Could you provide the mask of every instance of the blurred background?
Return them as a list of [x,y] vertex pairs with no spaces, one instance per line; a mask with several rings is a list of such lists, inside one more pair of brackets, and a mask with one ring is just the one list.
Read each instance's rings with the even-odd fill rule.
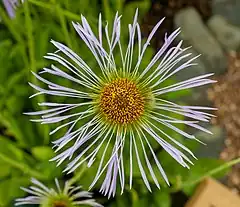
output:
[[[176,41],[184,40],[184,47],[193,46],[190,50],[193,55],[202,54],[197,61],[199,65],[178,74],[169,82],[173,83],[197,75],[213,72],[218,83],[198,89],[184,91],[168,95],[171,100],[188,105],[207,105],[219,108],[211,122],[206,127],[214,133],[212,136],[194,131],[190,131],[208,145],[187,141],[178,135],[173,135],[192,150],[199,158],[189,171],[183,168],[158,146],[154,148],[171,182],[171,188],[167,187],[162,178],[158,178],[162,186],[161,191],[153,188],[153,192],[149,193],[143,183],[139,172],[134,172],[134,185],[132,190],[126,189],[125,193],[109,200],[98,193],[99,183],[93,190],[95,198],[105,206],[117,207],[124,206],[140,206],[183,207],[192,195],[200,182],[208,175],[216,178],[236,194],[240,194],[240,165],[236,164],[232,167],[223,167],[227,162],[240,157],[240,112],[239,108],[240,100],[240,57],[239,53],[240,45],[240,0],[234,0],[24,0],[29,2],[16,6],[14,15],[9,15],[2,1],[0,0],[0,207],[14,206],[14,199],[26,195],[18,187],[30,185],[29,177],[35,177],[50,186],[54,184],[54,178],[58,177],[62,182],[70,178],[76,178],[76,182],[87,189],[92,179],[96,169],[79,169],[73,174],[65,175],[61,173],[64,166],[56,167],[55,163],[47,161],[54,156],[51,141],[55,140],[59,135],[49,136],[50,126],[29,122],[29,118],[22,113],[33,110],[39,110],[37,103],[47,99],[43,95],[33,99],[28,99],[34,92],[27,82],[36,83],[36,79],[31,75],[30,71],[36,71],[51,64],[42,57],[48,52],[53,52],[54,48],[50,43],[51,39],[64,43],[74,50],[92,67],[96,66],[90,53],[83,44],[71,25],[72,21],[81,21],[80,14],[84,15],[88,20],[93,28],[97,29],[98,15],[101,12],[105,20],[111,22],[117,10],[122,16],[122,28],[132,21],[136,8],[139,8],[139,20],[143,34],[143,39],[147,37],[153,27],[161,18],[166,17],[166,19],[155,35],[153,40],[144,60],[147,64],[153,55],[163,44],[165,33],[169,34],[181,26],[182,32]],[[128,39],[128,30],[122,29],[121,37],[126,45]]]

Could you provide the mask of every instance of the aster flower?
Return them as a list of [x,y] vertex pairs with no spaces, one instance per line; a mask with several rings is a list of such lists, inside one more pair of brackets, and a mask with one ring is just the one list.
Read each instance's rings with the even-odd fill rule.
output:
[[[103,31],[101,15],[99,15],[98,34],[94,34],[86,18],[81,15],[82,23],[73,23],[74,28],[92,53],[97,65],[93,69],[76,53],[63,44],[52,40],[51,42],[57,49],[57,53],[49,53],[44,57],[59,64],[61,68],[53,65],[49,68],[44,68],[39,74],[33,73],[36,78],[46,84],[49,88],[42,88],[31,83],[32,87],[38,91],[34,96],[44,94],[59,97],[67,97],[66,102],[49,102],[39,103],[39,105],[50,108],[45,110],[26,113],[30,115],[42,115],[41,119],[32,120],[44,124],[60,123],[50,134],[54,133],[63,128],[68,128],[67,132],[57,140],[53,142],[58,154],[53,158],[59,165],[65,161],[69,162],[64,172],[72,173],[87,160],[89,168],[97,159],[99,163],[95,178],[90,186],[91,189],[103,174],[105,175],[100,191],[106,195],[111,196],[115,195],[117,183],[119,178],[122,193],[126,183],[125,172],[128,165],[129,172],[129,186],[132,187],[133,167],[138,167],[146,187],[151,191],[151,187],[146,172],[151,176],[154,183],[160,188],[156,173],[162,175],[167,184],[169,184],[167,177],[153,149],[153,145],[159,145],[165,150],[182,166],[188,168],[192,161],[182,151],[195,158],[194,154],[186,147],[168,134],[164,128],[170,129],[191,140],[197,140],[195,136],[181,130],[178,126],[182,124],[210,133],[208,130],[199,125],[199,122],[208,122],[212,115],[201,110],[213,110],[213,108],[197,106],[183,106],[167,100],[165,94],[216,82],[207,78],[214,74],[202,75],[170,85],[166,85],[166,80],[172,77],[176,73],[195,65],[194,61],[197,57],[188,58],[192,55],[185,53],[188,48],[181,49],[182,41],[175,47],[171,47],[171,44],[180,32],[180,29],[175,30],[171,35],[166,34],[164,43],[145,68],[141,64],[146,50],[153,36],[164,20],[160,20],[149,35],[146,41],[142,41],[140,27],[137,21],[138,11],[136,11],[133,22],[128,28],[129,32],[129,42],[125,51],[120,43],[121,19],[117,12],[114,20],[111,35],[107,23]],[[60,80],[66,79],[72,82],[71,87],[57,83],[45,78],[51,75]],[[181,115],[190,120],[179,120],[176,115]],[[117,56],[121,58],[121,65],[114,60]],[[104,41],[108,46],[104,48]],[[180,64],[184,59],[186,63]],[[149,162],[151,157],[153,162]]]
[[24,0],[3,0],[3,3],[5,7],[10,18],[14,18],[15,16],[15,12],[16,8],[20,5],[19,4],[24,2]]
[[33,178],[32,177],[31,181],[33,185],[28,188],[26,188],[22,187],[21,189],[31,195],[24,198],[20,198],[16,199],[16,203],[15,204],[16,206],[28,204],[38,204],[42,207],[73,207],[77,206],[86,205],[96,207],[102,207],[102,205],[98,204],[94,199],[90,199],[92,198],[92,193],[85,191],[80,191],[81,187],[82,186],[75,187],[71,186],[68,181],[64,183],[64,187],[63,190],[60,186],[59,182],[56,178],[55,180],[56,188],[57,189],[49,188],[39,181]]

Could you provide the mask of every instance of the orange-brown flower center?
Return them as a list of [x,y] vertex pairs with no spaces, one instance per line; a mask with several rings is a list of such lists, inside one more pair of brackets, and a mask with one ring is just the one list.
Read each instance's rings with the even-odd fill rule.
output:
[[129,80],[125,78],[121,78],[115,80],[108,84],[104,87],[100,97],[100,108],[103,113],[107,118],[109,120],[116,123],[120,124],[124,124],[131,123],[139,118],[142,113],[143,113],[144,109],[144,98],[142,95],[134,82]]
[[67,201],[54,201],[53,205],[51,206],[56,207],[68,207],[68,206],[66,202]]

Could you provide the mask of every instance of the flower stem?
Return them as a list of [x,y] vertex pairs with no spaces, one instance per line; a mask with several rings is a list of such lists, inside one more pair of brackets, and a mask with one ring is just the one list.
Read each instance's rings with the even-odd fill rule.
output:
[[178,191],[185,187],[192,186],[197,184],[206,178],[214,175],[226,169],[231,167],[236,164],[240,163],[240,158],[236,158],[238,159],[235,159],[225,163],[222,165],[209,171],[202,175],[198,178],[193,181],[186,182],[182,184],[176,188],[173,189],[174,192]]

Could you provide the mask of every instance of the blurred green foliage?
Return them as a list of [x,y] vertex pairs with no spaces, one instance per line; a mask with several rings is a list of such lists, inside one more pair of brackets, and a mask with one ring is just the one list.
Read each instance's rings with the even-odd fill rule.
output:
[[[71,21],[81,21],[80,14],[84,14],[92,26],[97,25],[97,18],[100,11],[106,20],[112,20],[117,10],[122,14],[122,28],[126,25],[131,22],[137,7],[140,9],[140,20],[150,7],[151,0],[136,1],[112,0],[28,0],[17,11],[16,18],[10,20],[2,5],[0,8],[0,14],[1,18],[0,27],[0,144],[0,206],[13,206],[13,199],[25,194],[19,187],[29,185],[29,177],[34,177],[45,182],[47,184],[52,185],[55,176],[63,180],[67,178],[61,173],[62,167],[56,167],[55,163],[47,161],[55,155],[51,147],[51,141],[58,136],[49,137],[49,126],[32,123],[27,116],[23,115],[23,111],[38,110],[37,103],[44,101],[46,97],[42,96],[32,99],[27,98],[35,91],[29,87],[28,82],[36,83],[36,80],[30,71],[36,72],[50,64],[42,57],[48,52],[53,52],[55,48],[48,42],[52,39],[66,44],[82,56],[83,59],[92,67],[97,67],[89,51],[82,43],[71,25]],[[132,190],[127,189],[122,196],[118,195],[113,199],[108,200],[99,196],[99,200],[106,206],[116,207],[129,206],[150,206],[171,207],[171,193],[183,190],[190,196],[196,183],[192,182],[202,176],[206,173],[222,164],[219,160],[198,160],[190,171],[183,168],[178,164],[165,152],[158,149],[158,146],[152,146],[156,151],[161,162],[164,167],[172,185],[173,186],[167,187],[160,175],[157,175],[163,189],[159,190],[153,187],[153,193],[149,193],[142,182],[141,175],[139,171],[134,172],[134,185]],[[94,166],[86,171],[84,167],[79,168],[72,178],[86,187],[92,180],[96,170]],[[186,141],[180,136],[166,129],[167,132],[194,150],[196,143]],[[153,50],[149,49],[144,60],[143,65],[148,63],[154,52]],[[121,35],[123,43],[128,41],[128,29],[123,29]],[[181,93],[174,93],[173,99],[183,94]],[[194,183],[190,185],[184,185],[185,182]],[[153,183],[149,174],[149,179]]]

